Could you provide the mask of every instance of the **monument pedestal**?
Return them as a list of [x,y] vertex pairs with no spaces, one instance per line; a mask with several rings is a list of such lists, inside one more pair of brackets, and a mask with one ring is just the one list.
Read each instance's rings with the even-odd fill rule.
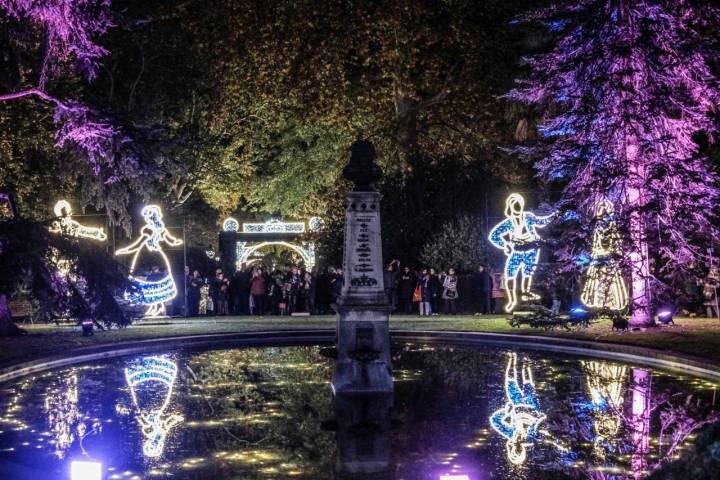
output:
[[383,279],[380,210],[381,194],[371,189],[371,183],[380,178],[381,172],[378,166],[374,164],[374,149],[368,142],[358,141],[352,145],[350,162],[343,172],[345,177],[355,183],[356,187],[347,197],[344,254],[344,283],[341,296],[334,307],[337,313],[337,344],[338,356],[333,373],[332,386],[334,394],[348,396],[393,394],[393,384],[390,352],[389,317],[391,310],[384,289]]

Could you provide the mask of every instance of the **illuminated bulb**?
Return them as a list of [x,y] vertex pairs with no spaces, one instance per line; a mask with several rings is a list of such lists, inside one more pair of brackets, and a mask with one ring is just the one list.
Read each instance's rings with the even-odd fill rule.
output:
[[71,480],[102,480],[102,466],[100,462],[84,461],[71,461]]

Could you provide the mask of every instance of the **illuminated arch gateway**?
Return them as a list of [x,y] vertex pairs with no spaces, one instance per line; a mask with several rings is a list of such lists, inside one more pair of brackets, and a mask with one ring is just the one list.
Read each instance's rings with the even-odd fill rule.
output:
[[262,248],[275,245],[281,246],[294,251],[299,254],[308,270],[312,269],[316,263],[315,248],[313,243],[304,241],[299,238],[309,230],[314,232],[323,221],[314,216],[308,223],[307,228],[305,222],[285,222],[274,219],[261,223],[243,223],[241,229],[238,221],[230,217],[223,222],[223,230],[220,234],[220,250],[222,262],[229,269],[240,269],[242,265],[248,262],[253,254]]

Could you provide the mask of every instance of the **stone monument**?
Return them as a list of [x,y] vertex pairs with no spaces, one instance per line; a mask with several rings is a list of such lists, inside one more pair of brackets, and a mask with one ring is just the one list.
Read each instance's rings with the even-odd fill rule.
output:
[[382,177],[382,171],[375,161],[375,151],[372,144],[361,139],[352,144],[350,161],[343,171],[343,177],[354,183],[354,188],[347,196],[344,254],[344,284],[341,295],[334,307],[337,313],[337,360],[333,373],[332,384],[334,395],[361,395],[393,394],[393,384],[391,365],[389,330],[389,314],[391,310],[384,292],[382,261],[380,210],[381,194],[374,189],[373,184]]

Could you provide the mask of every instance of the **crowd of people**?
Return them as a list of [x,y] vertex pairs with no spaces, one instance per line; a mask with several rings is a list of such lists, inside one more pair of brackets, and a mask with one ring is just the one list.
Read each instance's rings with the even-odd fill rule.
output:
[[[288,265],[272,271],[263,266],[254,265],[240,268],[230,276],[218,268],[211,277],[203,277],[199,271],[186,267],[184,283],[188,316],[211,315],[256,315],[329,314],[334,313],[331,306],[341,294],[344,279],[342,267],[330,267],[319,275],[294,265]],[[438,272],[433,268],[413,269],[408,266],[401,267],[399,260],[392,260],[383,273],[384,286],[389,302],[395,312],[409,314],[416,313],[420,315],[456,314],[461,293],[459,278],[454,269]],[[500,286],[500,274],[491,272],[487,266],[482,265],[472,275],[464,277],[462,290],[464,310],[469,310],[479,315],[495,312],[502,302],[497,301],[505,295]]]

